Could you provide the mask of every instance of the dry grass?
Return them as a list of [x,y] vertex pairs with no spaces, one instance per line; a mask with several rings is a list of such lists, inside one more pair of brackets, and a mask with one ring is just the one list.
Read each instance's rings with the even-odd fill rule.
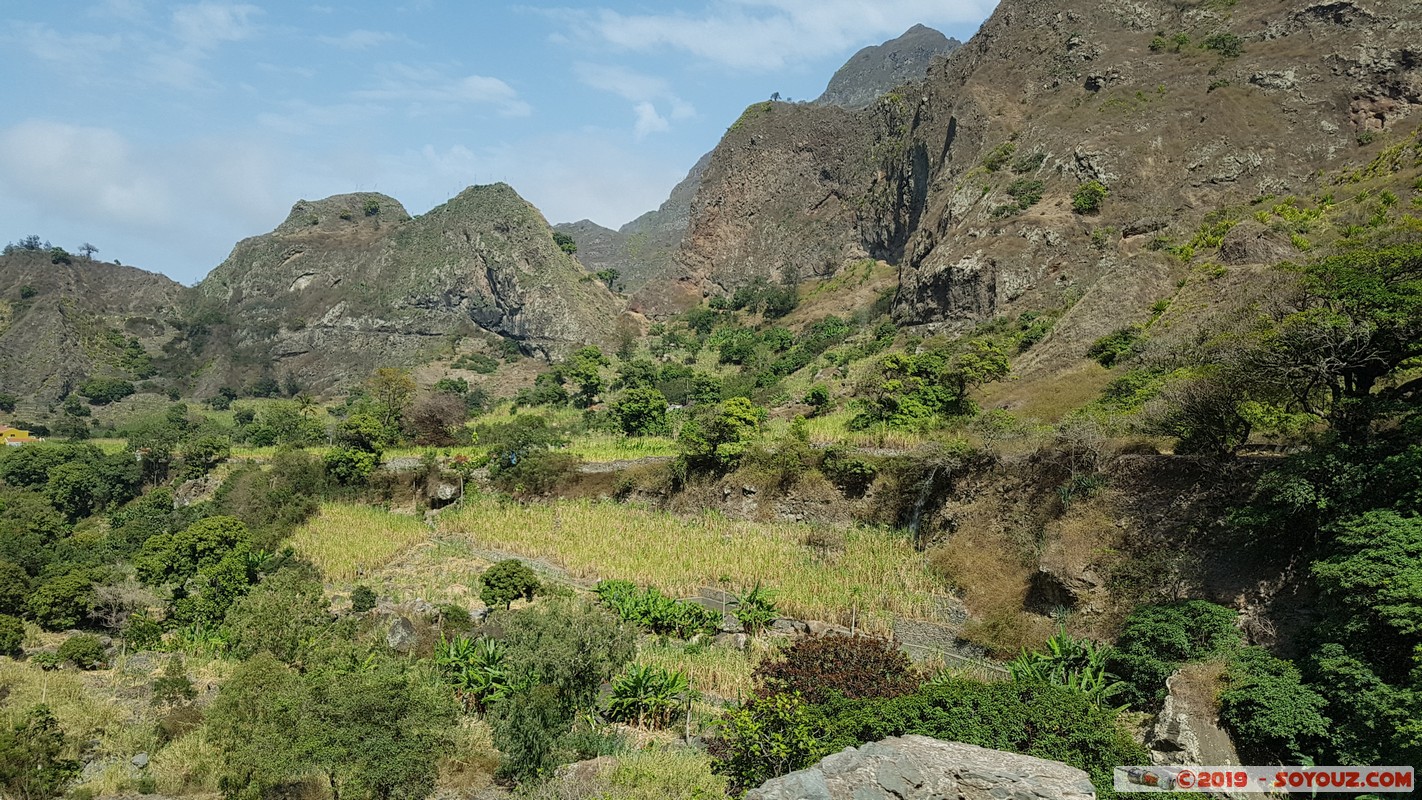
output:
[[418,598],[437,604],[452,604],[475,609],[483,604],[477,600],[479,577],[491,562],[472,553],[469,542],[437,540],[417,544],[395,561],[361,581],[371,587],[381,597],[391,598],[396,603]]
[[645,437],[629,437],[610,434],[584,434],[573,439],[563,451],[576,456],[587,462],[600,463],[635,460],[650,457],[668,457],[678,455],[676,441],[668,437],[651,436]]
[[675,642],[662,643],[655,640],[645,640],[639,648],[637,662],[683,672],[689,677],[692,688],[712,698],[736,700],[749,695],[753,689],[752,672],[772,650],[771,645],[759,640],[751,641],[751,649],[744,652],[729,647],[717,646],[706,647],[697,652],[688,652],[685,645]]
[[1112,372],[1093,361],[1082,361],[1072,367],[1043,375],[991,384],[980,390],[979,403],[983,409],[1006,409],[1019,419],[1053,423],[1058,422],[1072,412],[1087,405],[1099,397],[1101,392],[1114,376]]
[[420,518],[395,514],[374,507],[324,503],[318,516],[296,531],[290,543],[298,553],[312,562],[331,580],[351,580],[376,571],[413,546],[428,539],[430,531]]
[[472,498],[464,509],[442,513],[437,526],[443,535],[466,538],[480,546],[548,560],[580,579],[617,578],[657,586],[670,593],[685,596],[704,586],[717,586],[724,575],[733,591],[743,591],[760,582],[778,591],[777,602],[785,615],[847,624],[857,592],[865,628],[877,633],[889,632],[893,615],[928,616],[935,584],[922,559],[905,538],[879,531],[860,529],[847,531],[844,550],[829,559],[818,558],[815,550],[803,544],[812,527],[800,524],[763,524],[740,521],[713,514],[684,518],[610,503],[570,502],[525,506],[486,498]]

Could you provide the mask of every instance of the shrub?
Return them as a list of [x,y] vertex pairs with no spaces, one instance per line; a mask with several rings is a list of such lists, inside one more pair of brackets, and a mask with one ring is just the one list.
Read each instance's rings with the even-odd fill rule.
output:
[[369,611],[375,607],[377,600],[375,592],[367,585],[358,585],[352,590],[351,597],[352,611],[359,613]]
[[502,606],[507,609],[513,601],[520,598],[531,601],[539,586],[539,582],[533,570],[521,561],[514,559],[497,562],[486,570],[481,577],[479,597],[489,607]]
[[322,458],[327,474],[339,484],[347,486],[356,486],[363,485],[374,471],[378,462],[378,457],[375,453],[349,447],[340,447],[327,452]]
[[832,399],[829,389],[822,384],[814,384],[803,398],[802,402],[812,407],[812,416],[818,416],[825,413],[831,407]]
[[832,446],[824,451],[820,468],[824,475],[849,497],[862,497],[872,484],[878,473],[878,467],[871,461],[851,455],[850,451],[838,446]]
[[380,204],[375,198],[369,198],[363,202],[362,209],[364,215],[368,217],[377,215],[380,210]]
[[1024,649],[1007,667],[1014,680],[1053,684],[1080,693],[1099,706],[1105,706],[1110,699],[1124,691],[1124,685],[1105,668],[1110,654],[1109,648],[1100,647],[1089,640],[1073,637],[1060,629],[1040,651]]
[[1192,600],[1186,602],[1138,607],[1129,616],[1117,641],[1116,650],[1109,662],[1110,670],[1127,684],[1121,695],[1134,708],[1145,710],[1154,708],[1166,695],[1166,679],[1184,662],[1206,658],[1224,651],[1239,642],[1239,634],[1235,626],[1237,614],[1230,609],[1204,601]]
[[558,742],[569,730],[571,714],[563,708],[553,687],[545,685],[537,685],[526,688],[506,701],[495,704],[488,715],[494,745],[501,753],[499,772],[522,782],[528,782],[550,771],[555,766],[554,751]]
[[1254,763],[1286,763],[1297,761],[1301,755],[1318,753],[1329,732],[1329,721],[1320,713],[1327,703],[1317,692],[1303,684],[1299,670],[1290,662],[1275,658],[1262,648],[1248,647],[1240,650],[1233,658],[1226,674],[1226,687],[1220,695],[1220,717],[1243,755]]
[[1223,57],[1234,58],[1241,56],[1244,50],[1244,43],[1242,38],[1235,34],[1226,32],[1212,35],[1203,40],[1200,47],[1217,53]]
[[7,614],[0,614],[0,656],[19,657],[22,653],[22,646],[25,636],[25,630],[21,620]]
[[152,682],[153,701],[154,705],[174,705],[195,699],[197,692],[186,672],[181,657],[174,656],[167,661],[161,675]]
[[88,634],[80,634],[71,637],[61,644],[57,651],[57,655],[63,660],[67,661],[84,670],[90,670],[106,667],[108,663],[105,649],[98,637]]
[[767,697],[753,697],[738,708],[727,712],[720,721],[716,737],[708,743],[714,769],[729,778],[734,797],[773,778],[810,766],[823,752],[816,716],[798,696],[781,694]]
[[1016,144],[1010,141],[1001,144],[988,153],[981,165],[990,172],[996,172],[1007,164],[1016,151]]
[[1016,180],[1008,186],[1007,193],[1016,200],[1018,209],[1025,210],[1040,201],[1044,192],[1045,184],[1039,180],[1023,178]]
[[122,634],[128,648],[136,652],[144,650],[157,650],[162,642],[163,629],[161,624],[145,612],[138,612],[130,615],[124,624]]
[[906,655],[890,642],[875,638],[833,635],[824,637],[800,639],[777,659],[765,661],[753,673],[761,682],[761,693],[766,695],[779,693],[798,694],[811,703],[823,703],[834,693],[852,699],[872,697],[892,697],[910,693],[918,688],[919,679]]
[[1095,341],[1087,351],[1087,355],[1108,369],[1134,355],[1142,337],[1140,329],[1134,326],[1119,329]]
[[42,705],[32,708],[6,729],[0,730],[0,794],[14,798],[56,798],[62,796],[68,785],[82,771],[79,762],[61,757],[70,748],[71,744],[48,707]]
[[1093,180],[1083,184],[1074,192],[1072,199],[1072,206],[1075,213],[1084,215],[1097,213],[1109,192],[1107,188],[1098,181]]

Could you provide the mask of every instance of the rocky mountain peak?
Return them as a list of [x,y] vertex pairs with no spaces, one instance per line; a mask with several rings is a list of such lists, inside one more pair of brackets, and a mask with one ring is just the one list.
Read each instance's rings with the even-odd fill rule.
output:
[[949,53],[961,45],[958,40],[949,38],[940,32],[921,24],[916,24],[899,37],[882,44],[863,48],[835,73],[825,92],[816,102],[854,109],[864,109],[881,96],[897,87],[923,78],[934,59]]
[[359,192],[335,195],[319,200],[311,201],[303,199],[296,202],[285,220],[276,229],[275,233],[286,234],[309,232],[314,229],[324,231],[339,229],[349,229],[354,223],[364,228],[376,228],[382,223],[395,223],[407,221],[411,217],[401,203],[390,196],[374,192]]

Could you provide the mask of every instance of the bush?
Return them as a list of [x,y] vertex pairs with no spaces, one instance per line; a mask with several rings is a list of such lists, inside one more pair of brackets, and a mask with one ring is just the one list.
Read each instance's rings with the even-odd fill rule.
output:
[[501,611],[490,617],[490,629],[500,632],[505,648],[505,667],[511,680],[537,680],[555,688],[560,703],[567,709],[590,709],[601,685],[619,671],[635,655],[635,632],[602,609],[571,599],[553,598],[539,604],[514,611]]
[[1107,188],[1098,181],[1093,180],[1079,186],[1072,196],[1072,206],[1075,213],[1084,215],[1097,213],[1109,192]]
[[1237,35],[1230,33],[1219,33],[1206,38],[1201,44],[1201,48],[1215,52],[1226,58],[1235,58],[1243,55],[1243,39]]
[[761,694],[800,694],[806,701],[818,704],[829,699],[832,693],[848,698],[893,697],[910,693],[918,688],[919,679],[907,656],[890,642],[875,638],[833,635],[824,637],[800,639],[776,659],[763,662],[754,673],[761,683]]
[[480,578],[480,598],[488,607],[502,606],[507,610],[515,599],[532,600],[539,587],[539,582],[533,570],[521,561],[514,559],[497,562],[486,570]]
[[1139,328],[1132,326],[1119,329],[1095,341],[1087,351],[1087,356],[1109,369],[1135,355],[1141,338],[1141,332]]
[[832,399],[829,389],[822,384],[814,384],[803,398],[802,402],[812,407],[812,416],[818,416],[825,413],[831,407]]
[[123,637],[129,649],[133,651],[152,650],[158,649],[162,643],[163,628],[161,624],[145,612],[138,612],[130,615],[124,624],[122,632]]
[[799,697],[792,695],[774,695],[767,697],[753,697],[738,708],[727,712],[720,721],[716,737],[708,743],[714,769],[729,778],[734,797],[771,779],[810,766],[825,752],[821,745],[817,716]]
[[378,456],[374,453],[349,447],[340,447],[327,452],[322,458],[327,474],[340,485],[349,486],[363,486],[378,465]]
[[1207,658],[1225,651],[1238,643],[1240,636],[1235,626],[1237,614],[1230,609],[1204,601],[1194,600],[1178,603],[1138,607],[1129,616],[1117,641],[1116,651],[1110,661],[1110,670],[1127,684],[1121,696],[1134,708],[1151,711],[1164,699],[1166,692],[1165,682],[1182,663]]
[[71,744],[48,707],[41,705],[31,709],[13,723],[13,727],[0,731],[0,795],[15,798],[56,798],[61,796],[73,779],[79,775],[81,768],[77,761],[63,758],[62,754],[71,749]]
[[1329,721],[1320,713],[1327,703],[1317,692],[1303,684],[1299,670],[1290,662],[1275,658],[1262,648],[1248,647],[1240,650],[1233,659],[1226,674],[1226,686],[1220,697],[1220,717],[1243,756],[1252,763],[1295,763],[1302,755],[1319,753],[1329,733]]
[[29,578],[24,569],[14,562],[6,560],[0,560],[0,614],[17,615],[23,613],[30,590],[30,583]]
[[352,612],[361,613],[374,609],[377,601],[377,597],[374,591],[368,586],[362,584],[354,587],[351,594]]
[[19,657],[22,653],[22,646],[25,636],[24,624],[18,618],[5,614],[0,614],[0,656]]
[[84,670],[90,670],[106,667],[108,663],[106,651],[98,637],[87,634],[79,634],[71,637],[61,644],[57,651],[58,658],[69,662]]
[[1040,201],[1044,192],[1045,184],[1039,180],[1023,178],[1016,180],[1008,186],[1007,193],[1016,200],[1018,209],[1025,210]]
[[764,588],[758,581],[751,591],[737,598],[734,615],[741,624],[747,634],[753,637],[764,631],[778,616],[778,610],[773,602],[774,592]]

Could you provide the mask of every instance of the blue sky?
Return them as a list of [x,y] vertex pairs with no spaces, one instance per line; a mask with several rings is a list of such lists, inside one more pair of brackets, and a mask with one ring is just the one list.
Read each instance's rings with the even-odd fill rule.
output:
[[387,0],[383,2],[162,2],[158,0],[12,0],[0,6],[0,199],[1,241],[37,234],[71,250],[91,241],[100,255],[193,283],[224,259],[236,240],[275,228],[296,201],[356,190],[378,190],[399,199],[412,214],[422,214],[471,184],[507,181],[555,222],[589,218],[613,228],[656,206],[747,105],[777,92],[796,100],[818,97],[834,70],[860,47],[890,39],[919,21],[966,41],[997,0],[905,0],[896,3],[837,0],[708,0],[704,2],[502,3],[473,0]]

